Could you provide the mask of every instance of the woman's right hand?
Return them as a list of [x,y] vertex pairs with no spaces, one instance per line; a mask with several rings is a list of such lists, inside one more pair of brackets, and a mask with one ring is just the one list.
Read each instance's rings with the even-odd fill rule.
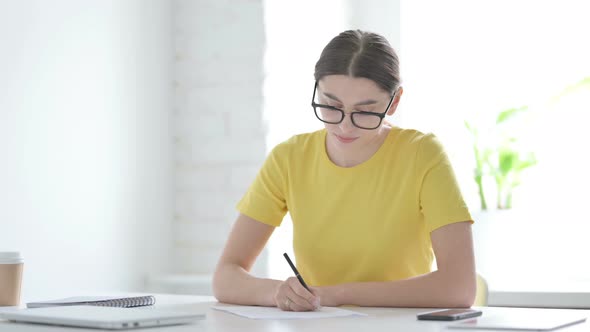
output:
[[299,281],[296,277],[290,277],[280,284],[277,288],[274,297],[275,302],[277,307],[285,311],[313,311],[319,309],[320,305],[320,298],[312,291],[308,291]]

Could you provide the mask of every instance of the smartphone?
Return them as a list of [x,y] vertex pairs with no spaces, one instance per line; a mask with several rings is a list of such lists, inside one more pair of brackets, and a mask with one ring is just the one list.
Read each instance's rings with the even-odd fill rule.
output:
[[418,314],[417,317],[418,320],[436,320],[451,321],[480,316],[482,315],[482,311],[474,309],[443,309],[445,310],[440,310],[423,313]]

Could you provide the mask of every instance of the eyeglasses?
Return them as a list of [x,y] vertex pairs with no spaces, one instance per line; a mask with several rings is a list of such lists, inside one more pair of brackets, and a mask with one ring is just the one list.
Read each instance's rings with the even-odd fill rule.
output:
[[[356,127],[367,130],[373,130],[378,128],[390,107],[396,94],[395,92],[394,92],[384,112],[382,113],[378,113],[363,111],[354,111],[350,113],[352,122]],[[314,88],[311,105],[317,118],[324,123],[335,124],[341,123],[345,117],[345,113],[343,110],[333,106],[315,103],[315,99],[318,83],[316,80]]]

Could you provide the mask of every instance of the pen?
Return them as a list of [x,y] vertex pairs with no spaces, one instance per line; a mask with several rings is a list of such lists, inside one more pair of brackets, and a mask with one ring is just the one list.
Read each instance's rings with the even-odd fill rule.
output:
[[292,262],[286,252],[283,255],[292,269],[296,276],[300,282],[307,290],[311,292],[307,285],[298,271],[295,266]]

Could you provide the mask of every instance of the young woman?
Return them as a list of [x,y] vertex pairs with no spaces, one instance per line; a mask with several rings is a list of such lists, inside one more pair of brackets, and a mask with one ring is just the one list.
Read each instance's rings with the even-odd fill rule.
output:
[[[398,57],[385,38],[377,34],[356,30],[343,32],[328,43],[316,64],[312,106],[317,118],[325,124],[325,129],[293,137],[275,147],[268,157],[254,182],[238,205],[239,214],[216,269],[213,282],[214,293],[219,301],[247,305],[276,306],[284,310],[303,311],[316,309],[320,306],[356,305],[364,306],[419,307],[470,307],[473,303],[476,291],[476,276],[471,231],[471,217],[458,188],[452,168],[442,146],[433,135],[393,126],[382,119],[395,112],[403,92],[400,82]],[[277,228],[288,210],[293,220],[293,242],[298,270],[309,286],[309,291],[293,276],[284,281],[258,278],[248,273],[276,226]],[[437,270],[430,271],[434,257],[437,263]]]

